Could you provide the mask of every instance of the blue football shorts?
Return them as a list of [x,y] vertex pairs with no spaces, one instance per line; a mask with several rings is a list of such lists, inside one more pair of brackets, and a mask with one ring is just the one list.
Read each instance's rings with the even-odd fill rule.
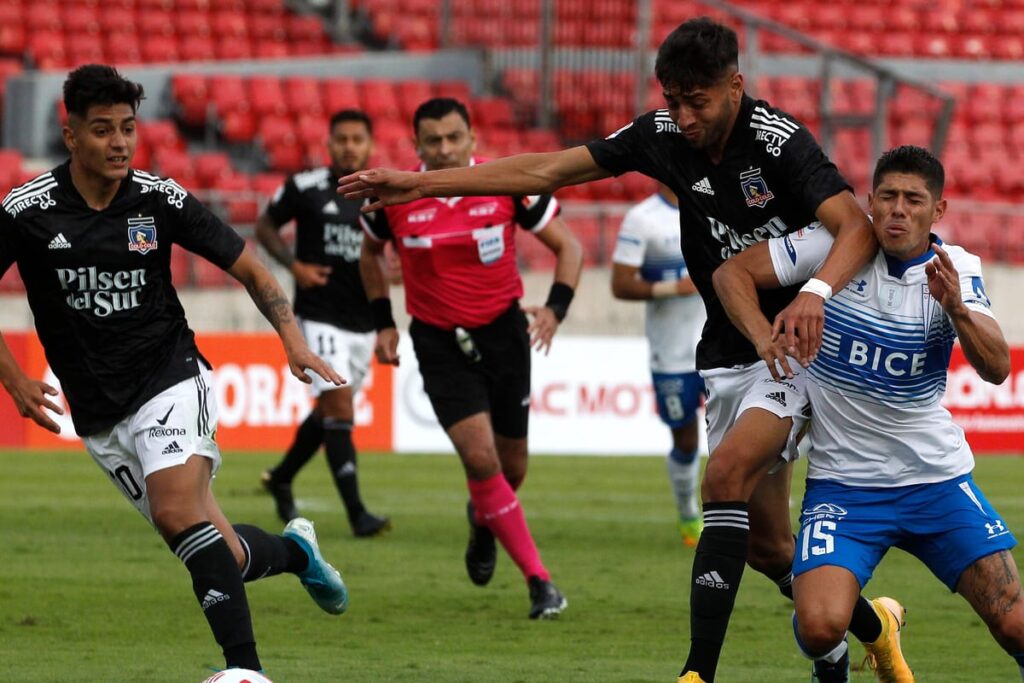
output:
[[663,373],[651,372],[659,416],[666,425],[673,429],[683,427],[692,422],[696,415],[701,399],[705,394],[705,384],[699,373],[695,371],[684,373]]
[[796,576],[825,565],[844,567],[854,573],[862,589],[889,548],[897,547],[917,557],[953,592],[964,570],[978,560],[999,551],[1011,549],[1017,544],[1005,521],[986,499],[969,473],[943,482],[884,488],[849,487],[831,480],[809,479],[802,507],[793,572]]

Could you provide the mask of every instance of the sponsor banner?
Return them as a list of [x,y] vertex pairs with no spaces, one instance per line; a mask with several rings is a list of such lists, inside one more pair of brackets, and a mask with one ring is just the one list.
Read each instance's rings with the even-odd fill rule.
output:
[[[642,338],[556,337],[549,355],[533,353],[533,362],[529,440],[532,453],[639,455],[646,454],[666,454],[672,445],[669,429],[659,420],[648,365],[647,341]],[[424,393],[412,345],[406,334],[400,341],[401,366],[397,369],[395,383],[395,450],[402,452],[426,452],[449,451],[453,448],[437,422],[428,399]]]
[[[658,420],[647,364],[646,342],[643,338],[557,337],[549,356],[534,353],[531,402],[530,449],[535,453],[606,454],[664,454],[671,447],[668,429]],[[200,348],[214,366],[215,388],[220,410],[219,443],[226,449],[283,451],[290,443],[296,426],[313,406],[307,388],[290,374],[277,338],[271,333],[197,335]],[[399,347],[403,362],[399,368],[374,365],[356,401],[356,442],[362,450],[417,452],[451,452],[451,445],[436,421],[422,387],[412,346],[406,334]],[[1012,374],[1000,387],[981,381],[956,347],[951,362],[944,404],[964,430],[975,453],[1024,452],[1024,346],[1011,349]],[[65,448],[78,443],[68,415],[56,416],[63,434],[56,436],[21,418],[6,392],[0,392],[0,447]],[[34,334],[8,333],[3,336],[14,357],[27,374],[59,387]],[[53,400],[68,409],[61,394]]]
[[975,453],[1019,453],[1024,450],[1024,347],[1011,347],[1011,371],[1009,377],[1000,385],[996,386],[982,380],[967,362],[960,347],[956,346],[953,351],[947,379],[946,393],[942,404],[952,413],[954,419],[965,431],[968,441]]
[[[313,408],[313,400],[306,386],[291,374],[278,338],[274,333],[248,333],[244,334],[197,334],[198,347],[214,368],[214,388],[219,410],[217,441],[224,449],[263,450],[281,451],[290,445],[296,427]],[[365,450],[391,451],[391,368],[379,369],[374,362],[355,400],[355,423],[354,438],[358,447]],[[54,435],[28,421],[24,421],[26,435],[22,443],[35,448],[60,448],[78,442],[64,398],[61,394],[53,400],[65,408],[65,416],[54,416],[61,428],[61,435]],[[23,339],[23,357],[18,359],[30,377],[38,377],[59,389],[59,383],[47,364],[38,340],[34,335],[4,335],[8,341]],[[8,397],[6,404],[13,406]]]

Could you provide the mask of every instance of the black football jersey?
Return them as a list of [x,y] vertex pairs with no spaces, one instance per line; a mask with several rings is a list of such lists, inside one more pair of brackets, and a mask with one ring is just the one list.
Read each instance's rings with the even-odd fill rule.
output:
[[359,263],[363,234],[359,221],[361,201],[345,199],[336,193],[337,177],[326,167],[298,173],[290,177],[272,199],[266,211],[278,228],[294,218],[296,225],[296,258],[304,262],[329,266],[332,270],[325,285],[306,289],[296,288],[294,307],[296,315],[356,332],[365,332],[373,330],[369,306],[359,271]]
[[[807,129],[789,115],[762,101],[745,96],[720,163],[712,163],[705,152],[691,147],[665,109],[646,113],[608,137],[586,145],[598,165],[616,175],[635,170],[665,183],[679,198],[682,253],[690,275],[705,303],[708,318],[696,352],[698,369],[725,367],[758,361],[755,350],[729,320],[713,289],[712,274],[716,267],[731,256],[760,241],[793,232],[814,221],[817,208],[825,200],[850,187]],[[791,301],[800,286],[760,292],[761,307],[769,321]]]
[[0,215],[0,276],[16,261],[47,359],[63,388],[77,433],[89,436],[109,428],[163,390],[198,373],[202,360],[171,281],[170,261],[172,244],[177,244],[227,270],[243,251],[244,241],[176,182],[131,169],[110,205],[99,211],[90,208],[71,182],[69,161],[13,190],[3,199]]

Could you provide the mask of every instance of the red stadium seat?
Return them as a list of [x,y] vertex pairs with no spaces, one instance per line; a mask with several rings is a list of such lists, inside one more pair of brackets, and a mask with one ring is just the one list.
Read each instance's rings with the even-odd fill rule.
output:
[[270,115],[282,116],[288,113],[288,108],[285,98],[285,94],[280,79],[276,76],[253,76],[248,79],[248,97],[251,110],[259,117]]
[[393,82],[379,79],[368,79],[360,82],[362,108],[373,120],[392,118],[397,118],[401,115]]
[[196,126],[205,124],[207,118],[208,94],[206,79],[203,75],[177,73],[172,76],[171,85],[172,96],[177,106],[178,116],[186,125]]
[[297,137],[300,143],[307,146],[312,145],[318,145],[322,147],[328,136],[328,117],[314,114],[304,114],[298,116],[296,120],[295,131]]
[[473,116],[477,118],[483,126],[515,126],[515,120],[510,101],[504,98],[481,98],[473,101],[471,109]]
[[[70,5],[63,9],[63,30],[70,34],[83,33],[94,34],[99,33],[101,27],[99,14],[96,8],[87,6]],[[112,30],[104,18],[103,27],[104,31]],[[123,18],[118,24],[123,26]],[[119,14],[115,12],[110,14]]]
[[333,78],[323,81],[324,94],[323,101],[325,110],[330,114],[343,109],[359,108],[361,104],[358,86],[354,80],[337,78]]
[[59,33],[41,31],[32,34],[29,40],[27,51],[36,67],[43,70],[52,69],[63,69],[69,66],[64,44],[63,34]]
[[229,176],[233,173],[231,161],[227,154],[223,152],[203,152],[192,157],[196,178],[201,187],[208,188],[217,187],[220,179]]
[[250,142],[255,138],[257,131],[256,118],[252,112],[247,110],[233,110],[224,113],[221,118],[219,129],[221,137],[227,142],[236,143],[243,143]]
[[140,47],[142,54],[143,60],[148,63],[164,63],[177,62],[179,59],[178,46],[177,42],[173,37],[156,35],[149,37],[141,43]]
[[213,39],[208,36],[198,35],[193,35],[184,38],[180,43],[179,48],[179,57],[184,61],[212,61],[216,59],[216,51],[214,47]]
[[272,146],[266,148],[268,163],[272,169],[286,173],[294,173],[303,170],[307,164],[303,148],[293,142],[289,144],[280,144]]
[[210,78],[208,82],[208,91],[210,95],[210,100],[214,103],[214,107],[219,116],[223,117],[228,111],[249,111],[248,92],[243,79],[236,75],[218,75]]
[[463,81],[450,81],[440,81],[435,83],[433,88],[435,97],[446,97],[455,99],[467,104],[471,97],[471,92],[468,84]]
[[[146,36],[147,42],[159,36],[170,37],[175,36],[175,23],[171,12],[159,10],[149,10],[145,11],[139,11],[136,16],[136,22],[137,30],[142,34]],[[144,44],[142,52],[146,52]]]
[[295,114],[317,115],[323,112],[320,80],[310,77],[286,77],[283,82],[285,101],[288,109]]
[[185,39],[195,36],[207,37],[211,34],[210,19],[210,15],[204,11],[176,11],[173,14],[177,34],[180,38]]
[[424,102],[434,97],[433,89],[430,82],[423,80],[409,80],[396,83],[397,96],[400,112],[400,118],[404,121],[412,121],[415,110]]
[[252,45],[247,37],[230,36],[216,41],[215,44],[216,58],[222,60],[233,60],[248,59],[253,56]]
[[72,34],[66,36],[65,47],[70,65],[77,65],[104,62],[103,39],[97,34]]
[[262,14],[252,14],[248,16],[249,26],[249,33],[251,37],[260,41],[264,40],[283,41],[287,39],[288,35],[286,26],[279,16]]
[[258,135],[264,147],[268,149],[277,146],[296,146],[297,138],[291,118],[284,116],[268,116],[260,120],[258,127]]
[[38,4],[33,7],[31,11],[24,13],[24,24],[27,30],[32,34],[42,31],[51,32],[58,32],[63,30],[63,22],[59,11],[56,5]]
[[260,59],[278,59],[291,55],[291,51],[288,43],[284,41],[275,41],[269,40],[256,40],[256,45],[253,51],[253,57]]
[[210,16],[210,29],[215,36],[220,39],[229,37],[242,38],[248,37],[249,33],[249,26],[247,15],[243,12],[229,11],[219,11],[213,12]]
[[27,32],[23,25],[17,24],[0,22],[0,54],[19,55],[25,51],[27,40]]
[[323,40],[326,35],[322,21],[319,17],[304,15],[288,15],[285,20],[286,29],[289,37],[292,41],[299,42],[309,41],[314,42],[319,42]]

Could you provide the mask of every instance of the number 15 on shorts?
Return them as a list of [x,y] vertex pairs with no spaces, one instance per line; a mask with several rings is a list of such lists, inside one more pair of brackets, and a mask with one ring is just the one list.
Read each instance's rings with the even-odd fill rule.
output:
[[834,538],[832,534],[836,529],[836,522],[825,519],[816,519],[807,521],[802,527],[800,536],[801,540],[801,558],[803,562],[810,559],[811,555],[818,556],[834,553]]

